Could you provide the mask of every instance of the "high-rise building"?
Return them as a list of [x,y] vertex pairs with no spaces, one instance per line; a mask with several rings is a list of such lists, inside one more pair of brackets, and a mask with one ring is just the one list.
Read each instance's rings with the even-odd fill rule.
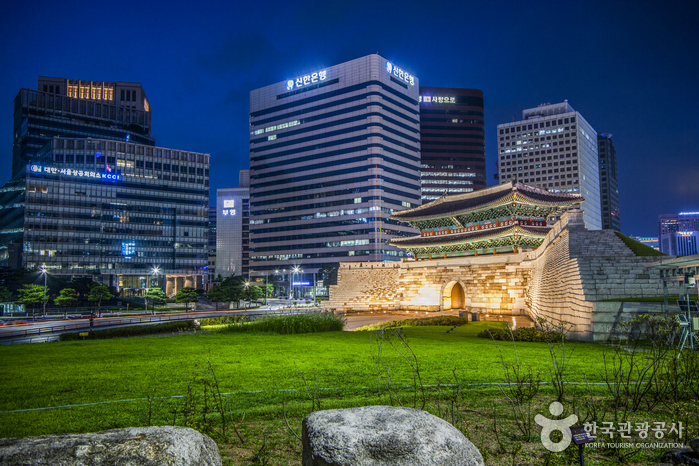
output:
[[250,258],[249,205],[250,192],[249,179],[249,170],[241,170],[239,174],[239,187],[217,189],[216,222],[216,274],[225,278],[232,275],[242,275],[248,278],[250,273],[249,262]]
[[569,192],[580,193],[585,200],[580,206],[584,211],[584,219],[586,227],[591,230],[602,229],[600,194],[600,182],[597,140],[597,133],[581,114],[573,109],[566,100],[562,103],[554,104],[543,104],[538,107],[523,110],[522,120],[498,125],[498,157],[499,177],[501,182],[516,181],[553,192]]
[[315,272],[324,265],[347,261],[377,262],[400,259],[405,251],[387,244],[393,236],[413,235],[415,230],[388,217],[393,211],[420,205],[420,165],[419,80],[403,68],[375,54],[338,65],[311,70],[306,74],[252,91],[250,95],[250,185],[251,269],[260,273],[299,266],[307,273]]
[[484,108],[482,91],[475,89],[420,87],[420,120],[422,201],[435,200],[446,193],[465,193],[486,187],[485,151],[484,136]]
[[658,229],[660,245],[660,251],[672,255],[690,255],[686,252],[693,250],[696,246],[697,237],[699,232],[699,212],[683,212],[674,214],[662,214],[658,216]]
[[216,276],[215,266],[216,258],[216,232],[217,224],[216,226],[217,218],[216,212],[217,206],[209,206],[208,213],[208,241],[207,245],[208,249],[208,266],[209,280],[213,280]]
[[142,86],[138,83],[118,82],[103,82],[72,80],[61,78],[39,77],[37,90],[21,89],[15,99],[14,110],[12,177],[16,176],[30,163],[43,163],[37,158],[41,149],[54,137],[107,139],[153,146],[155,142],[151,136],[151,109]]
[[620,211],[618,183],[616,151],[612,141],[612,134],[606,133],[598,133],[597,140],[598,144],[601,206],[602,218],[602,229],[611,229],[617,231],[621,231],[620,220]]
[[44,267],[49,274],[66,278],[89,277],[115,287],[125,296],[142,294],[146,287],[161,286],[170,296],[185,286],[202,287],[207,270],[207,218],[209,171],[209,155],[104,139],[52,138],[36,155],[43,162],[30,164],[0,190],[0,204],[6,207],[0,211],[0,264],[36,270]]

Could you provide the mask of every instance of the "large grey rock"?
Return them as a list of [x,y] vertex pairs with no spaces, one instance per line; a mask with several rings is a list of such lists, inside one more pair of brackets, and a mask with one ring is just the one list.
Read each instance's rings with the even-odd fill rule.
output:
[[483,466],[484,462],[480,452],[463,434],[447,422],[426,412],[408,408],[380,406],[331,410],[314,412],[303,420],[303,466],[378,466],[382,465],[419,466],[447,465],[452,466]]
[[696,437],[689,441],[689,445],[692,449],[695,452],[699,453],[699,437]]
[[221,458],[216,445],[212,439],[190,428],[164,426],[158,427],[131,428],[111,430],[96,433],[53,435],[19,438],[0,439],[0,464],[8,466],[21,465],[83,466],[92,465],[157,466],[221,466]]

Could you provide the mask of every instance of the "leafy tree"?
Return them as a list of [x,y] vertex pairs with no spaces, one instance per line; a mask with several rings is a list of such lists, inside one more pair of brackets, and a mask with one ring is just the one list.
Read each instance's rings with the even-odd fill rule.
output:
[[188,304],[196,299],[197,295],[195,288],[191,287],[184,287],[179,290],[175,297],[177,303],[186,303],[187,311],[189,308]]
[[35,306],[38,304],[43,303],[48,301],[48,294],[46,289],[43,285],[33,284],[25,284],[18,290],[19,296],[16,302],[27,305],[35,305],[32,308],[32,316],[34,319],[35,313]]
[[0,286],[0,302],[11,302],[13,293],[5,286]]
[[233,294],[230,287],[222,286],[213,286],[207,293],[207,298],[211,301],[215,303],[217,308],[219,307],[219,303],[224,302],[229,302],[233,300]]
[[59,296],[54,299],[54,303],[59,306],[66,306],[66,307],[74,305],[78,302],[77,291],[71,288],[65,288],[60,291]]
[[250,295],[252,299],[253,300],[257,301],[262,300],[264,300],[265,296],[264,285],[263,286],[251,285],[250,288]]
[[157,304],[164,304],[166,301],[166,296],[164,292],[163,292],[161,288],[153,287],[155,288],[149,288],[144,298],[151,301],[153,305],[153,310]]
[[113,296],[111,292],[108,287],[100,283],[94,282],[90,288],[88,299],[90,301],[96,301],[98,304],[98,316],[101,316],[101,304],[102,300],[110,300]]

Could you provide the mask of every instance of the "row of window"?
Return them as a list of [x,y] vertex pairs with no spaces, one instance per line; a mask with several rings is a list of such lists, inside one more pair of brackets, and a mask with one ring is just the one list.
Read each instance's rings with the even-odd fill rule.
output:
[[511,132],[518,132],[541,128],[554,126],[559,125],[567,124],[576,122],[576,117],[571,117],[569,118],[563,118],[556,120],[551,120],[539,123],[525,124],[520,126],[503,128],[499,128],[499,134],[508,134]]

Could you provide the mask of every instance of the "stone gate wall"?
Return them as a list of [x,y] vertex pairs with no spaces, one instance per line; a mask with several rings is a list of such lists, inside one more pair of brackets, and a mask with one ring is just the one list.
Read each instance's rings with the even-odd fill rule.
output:
[[610,230],[587,231],[584,227],[582,210],[566,212],[548,234],[541,246],[534,251],[515,254],[400,262],[384,264],[341,264],[338,277],[338,285],[331,287],[329,300],[323,303],[323,308],[347,311],[387,310],[432,311],[445,310],[444,303],[450,285],[455,282],[463,286],[465,293],[464,309],[506,315],[525,313],[535,319],[540,317],[554,323],[567,321],[574,337],[592,340],[595,305],[597,301],[627,297],[654,296],[663,295],[662,282],[659,276],[651,273],[645,264],[658,261],[653,257],[638,257]]

